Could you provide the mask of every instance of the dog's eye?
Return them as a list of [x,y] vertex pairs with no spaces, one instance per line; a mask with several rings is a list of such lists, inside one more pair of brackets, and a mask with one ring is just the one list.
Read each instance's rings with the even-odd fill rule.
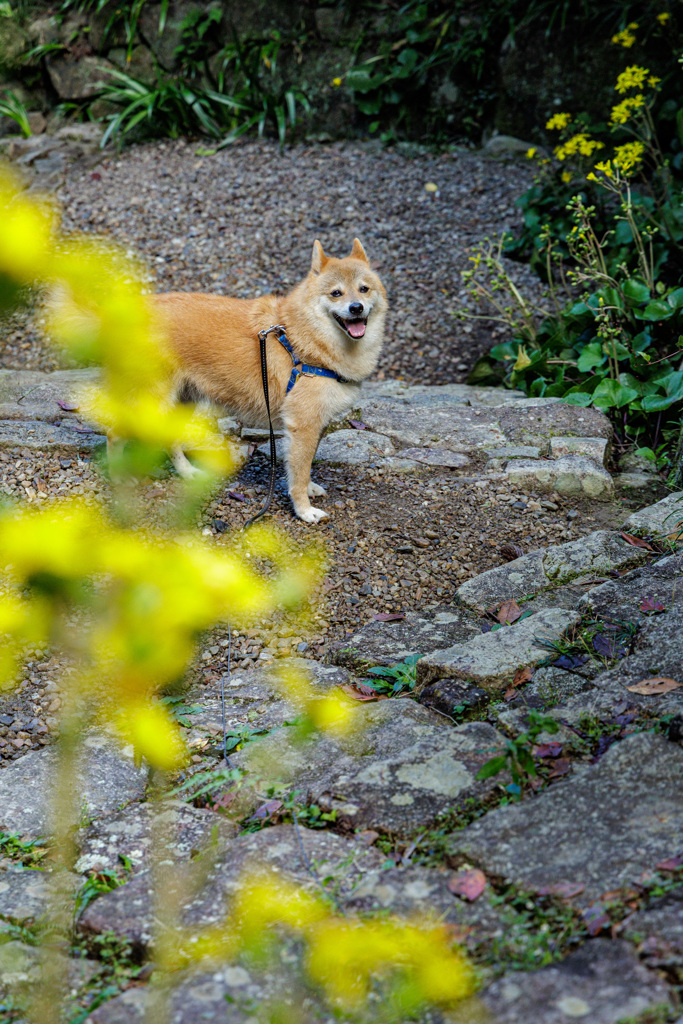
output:
[[332,298],[333,297],[336,298],[341,296],[342,295],[342,291],[338,289],[334,289],[330,294]]
[[367,293],[370,289],[366,286],[364,285],[359,287],[359,289],[358,289],[360,293]]

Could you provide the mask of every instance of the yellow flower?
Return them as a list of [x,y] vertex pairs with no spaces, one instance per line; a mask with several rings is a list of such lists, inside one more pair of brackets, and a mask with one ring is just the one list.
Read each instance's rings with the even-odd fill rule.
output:
[[644,145],[640,141],[635,141],[615,148],[613,160],[616,167],[626,175],[628,175],[642,159],[645,149]]
[[651,87],[656,87],[660,83],[661,79],[656,76],[650,76],[647,81],[647,84]]
[[568,183],[572,180],[572,176],[571,172],[567,171],[563,171],[561,175],[561,179],[564,183]]
[[663,25],[669,20],[670,16],[669,12],[662,12],[656,16],[657,20]]
[[628,28],[616,34],[611,38],[611,42],[617,45],[621,45],[625,48],[629,48],[633,46],[636,41],[636,37],[630,30],[632,26],[629,26]]
[[565,128],[569,123],[571,119],[571,115],[567,113],[557,113],[548,120],[545,126],[547,130],[559,130]]
[[610,122],[614,124],[625,124],[630,118],[634,111],[644,106],[645,102],[644,98],[642,94],[637,94],[636,96],[628,97],[612,108]]
[[604,148],[604,143],[597,140],[590,139],[586,133],[579,133],[570,138],[562,145],[555,148],[554,153],[558,160],[564,160],[569,156],[573,156],[578,154],[582,156],[590,156],[595,150]]
[[526,158],[529,159],[533,159],[533,158],[536,154],[537,150],[535,147],[530,147],[526,152]]
[[332,86],[337,87],[341,86],[342,84],[342,78],[338,77],[335,77],[332,81]]
[[600,162],[595,165],[595,170],[599,171],[603,173],[609,178],[613,178],[615,177],[613,169],[610,160],[605,162]]
[[589,172],[586,177],[587,180],[593,181],[597,181],[598,179],[596,175],[592,172]]
[[640,88],[643,84],[650,73],[649,69],[634,65],[625,69],[618,77],[615,89],[618,93],[623,93],[632,88]]

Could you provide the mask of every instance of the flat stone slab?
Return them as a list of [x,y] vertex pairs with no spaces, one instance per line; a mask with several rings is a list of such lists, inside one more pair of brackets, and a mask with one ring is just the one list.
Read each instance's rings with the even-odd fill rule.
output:
[[556,459],[570,455],[586,455],[601,465],[606,465],[608,450],[608,440],[603,437],[570,437],[552,436],[550,440],[550,457]]
[[[3,830],[32,836],[49,835],[51,806],[51,781],[55,771],[56,752],[48,748],[30,752],[0,770],[0,826]],[[92,818],[100,817],[117,809],[121,804],[140,799],[144,795],[147,778],[146,768],[136,768],[132,757],[115,747],[101,736],[91,735],[85,741],[86,751],[79,778],[73,782],[77,785],[83,812]]]
[[475,777],[480,767],[502,743],[502,737],[488,724],[475,722],[454,728],[448,720],[409,699],[389,699],[351,709],[350,730],[341,738],[325,735],[312,739],[308,745],[293,747],[284,728],[246,746],[233,760],[249,770],[255,804],[276,780],[283,789],[299,789],[302,802],[323,803],[337,812],[337,821],[357,829],[374,829],[400,837],[431,825],[442,811],[458,809],[469,797],[483,797],[497,785],[490,780],[478,781]]
[[[226,724],[228,731],[246,727],[254,729],[269,729],[281,726],[305,710],[279,681],[279,673],[287,668],[304,674],[312,693],[322,698],[335,689],[350,682],[351,676],[345,668],[334,665],[327,665],[309,659],[293,658],[279,659],[274,664],[245,671],[241,670],[224,676]],[[221,742],[222,719],[221,678],[209,684],[196,688],[188,694],[188,703],[198,703],[202,710],[189,716],[191,735],[203,731],[212,734]]]
[[57,371],[50,373],[20,370],[0,370],[0,420],[35,420],[54,423],[72,419],[76,422],[75,410],[62,410],[59,401],[76,407],[81,403],[84,391],[99,381],[100,373],[98,367]]
[[469,612],[455,608],[421,612],[407,612],[404,619],[391,622],[371,621],[351,636],[333,646],[328,655],[329,661],[361,673],[374,666],[391,666],[412,655],[423,655],[456,643],[461,643],[479,634],[481,627],[480,621]]
[[600,463],[584,455],[566,455],[554,461],[539,461],[520,459],[510,461],[506,469],[506,475],[510,484],[523,490],[558,492],[567,495],[579,495],[599,500],[608,500],[614,494],[614,485],[611,475]]
[[179,863],[189,861],[201,851],[216,850],[237,834],[237,825],[213,811],[197,808],[181,800],[167,799],[159,807],[151,802],[133,804],[80,830],[76,837],[79,856],[74,867],[77,872],[86,873],[92,871],[120,871],[121,857],[129,859],[133,873],[149,863],[153,821],[165,838],[165,857]]
[[[0,873],[0,936],[2,933],[3,921],[19,924],[38,920],[47,912],[50,887],[50,874],[45,870],[25,869],[14,866]],[[60,888],[66,892],[75,892],[80,885],[82,880],[76,875],[62,876]]]
[[353,465],[371,462],[376,462],[388,455],[394,455],[394,447],[391,440],[379,433],[364,430],[342,429],[327,435],[321,440],[316,453],[314,461],[332,464],[349,464]]
[[641,623],[650,622],[659,611],[657,606],[663,605],[667,611],[674,604],[683,602],[683,552],[668,556],[635,569],[626,575],[592,588],[579,602],[579,610],[604,619],[618,619]]
[[42,451],[91,452],[105,444],[104,434],[91,430],[77,429],[78,424],[70,422],[66,425],[51,424],[36,420],[17,421],[11,420],[0,420],[0,448],[25,448]]
[[438,448],[405,448],[396,453],[396,458],[402,460],[409,460],[427,465],[449,468],[461,468],[468,465],[470,459],[465,455]]
[[[41,961],[41,949],[37,946],[29,945],[18,940],[0,943],[0,977],[3,987],[7,987],[14,998],[18,997],[20,1005],[26,996],[31,994],[44,980],[44,967]],[[69,958],[67,962],[67,974],[70,994],[74,994],[82,987],[87,985],[102,969],[102,965],[99,961],[83,958]]]
[[566,1024],[573,1020],[583,1020],[592,1024],[624,1024],[642,1019],[648,1014],[647,1020],[664,1019],[657,1014],[666,1013],[673,1005],[668,988],[659,977],[642,966],[626,942],[594,938],[560,962],[532,972],[508,972],[490,986],[481,999],[492,1015],[492,1024]]
[[622,528],[626,531],[641,536],[649,536],[655,538],[662,538],[672,536],[677,537],[683,530],[683,490],[669,495],[660,501],[656,503],[631,514],[625,521]]
[[572,899],[576,906],[588,906],[606,892],[637,884],[644,872],[653,870],[657,863],[678,853],[683,826],[683,790],[680,785],[683,769],[683,748],[653,733],[639,733],[614,744],[596,764],[589,765],[530,800],[492,810],[487,815],[449,837],[448,857],[455,864],[465,859],[488,873],[533,892],[564,883],[582,887]]
[[[182,890],[182,922],[191,934],[224,922],[229,913],[231,900],[245,889],[244,876],[264,870],[290,882],[303,891],[317,894],[328,889],[340,912],[351,914],[374,912],[390,913],[405,917],[419,915],[430,920],[439,919],[464,929],[463,938],[470,934],[469,929],[477,926],[477,941],[502,933],[502,924],[485,893],[475,905],[465,903],[454,897],[447,888],[450,871],[410,866],[400,868],[388,866],[386,855],[353,837],[343,837],[325,830],[312,830],[285,823],[233,839],[215,857],[198,894]],[[119,938],[126,938],[136,950],[147,954],[153,939],[153,914],[149,871],[142,871],[126,884],[92,902],[80,919],[79,928],[83,934],[99,934],[112,930]]]
[[488,689],[499,690],[509,684],[518,668],[533,667],[548,657],[548,651],[536,642],[540,639],[559,640],[580,618],[579,614],[562,608],[538,612],[498,630],[479,635],[468,641],[434,653],[423,658],[417,664],[417,691],[437,679],[448,677],[467,680]]
[[[653,714],[660,715],[677,712],[683,710],[683,603],[679,602],[670,607],[668,612],[651,617],[642,625],[634,641],[633,652],[616,665],[597,676],[593,681],[594,689],[584,696],[568,702],[567,711],[571,714],[611,712],[615,707],[625,702]],[[682,685],[665,693],[644,695],[630,691],[628,687],[656,677],[667,677]]]
[[647,907],[631,915],[624,924],[621,933],[625,938],[635,943],[641,956],[652,966],[676,966],[679,975],[683,967],[683,890],[679,888],[663,896],[651,901]]
[[456,598],[459,603],[480,612],[499,602],[513,598],[518,601],[544,590],[587,577],[595,577],[610,571],[626,569],[646,562],[650,556],[646,550],[627,543],[619,534],[609,531],[596,531],[578,540],[530,552],[510,562],[487,571],[469,580],[457,589]]

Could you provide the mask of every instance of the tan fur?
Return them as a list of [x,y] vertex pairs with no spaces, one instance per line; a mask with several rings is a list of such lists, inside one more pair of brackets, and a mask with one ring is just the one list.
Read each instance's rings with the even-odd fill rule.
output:
[[[370,267],[362,244],[355,238],[350,256],[340,259],[326,256],[318,240],[314,244],[310,274],[286,296],[267,295],[250,301],[195,293],[166,293],[154,297],[180,368],[173,384],[176,397],[188,383],[208,401],[225,408],[248,426],[266,427],[267,419],[260,370],[258,331],[282,323],[295,352],[302,362],[331,369],[354,383],[344,384],[328,378],[300,376],[289,395],[285,394],[293,360],[272,333],[267,342],[269,393],[274,426],[285,431],[288,486],[296,514],[306,522],[316,522],[327,514],[311,505],[309,497],[326,493],[310,480],[311,464],[321,436],[328,423],[354,404],[360,382],[375,369],[381,348],[387,302],[384,287]],[[364,337],[353,339],[334,317],[334,313],[350,321],[349,306],[360,302],[367,320]],[[173,453],[176,466],[181,473],[191,473],[193,468],[180,450]],[[329,294],[341,290],[341,297]]]

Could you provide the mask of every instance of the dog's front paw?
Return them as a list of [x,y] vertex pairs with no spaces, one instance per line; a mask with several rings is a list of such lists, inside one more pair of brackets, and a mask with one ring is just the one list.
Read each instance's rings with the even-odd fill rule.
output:
[[314,524],[327,517],[328,515],[324,510],[312,506],[298,513],[300,519],[309,524]]
[[312,481],[310,481],[308,485],[307,493],[309,498],[317,497],[326,496],[327,492],[325,488],[318,484]]

